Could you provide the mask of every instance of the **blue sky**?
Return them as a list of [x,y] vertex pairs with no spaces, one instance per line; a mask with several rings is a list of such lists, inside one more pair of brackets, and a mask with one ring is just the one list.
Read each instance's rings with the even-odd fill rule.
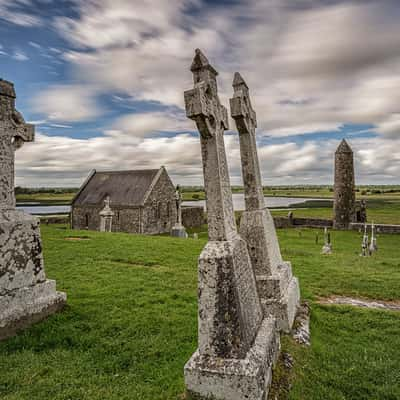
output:
[[[27,186],[78,186],[91,169],[125,169],[166,167],[175,182],[183,184],[202,184],[202,173],[198,134],[192,121],[186,119],[183,107],[183,91],[192,87],[190,64],[196,47],[200,47],[220,74],[218,80],[221,101],[226,105],[233,92],[231,85],[234,71],[239,71],[248,83],[258,122],[257,134],[264,184],[309,184],[332,183],[334,150],[343,136],[348,139],[355,152],[358,184],[400,183],[400,41],[400,5],[398,1],[282,0],[211,1],[201,0],[70,0],[0,0],[0,77],[14,82],[17,93],[17,106],[27,120],[36,124],[36,141],[25,145],[17,154],[17,184]],[[232,184],[241,184],[240,163],[237,135],[231,120],[231,130],[225,134]]]

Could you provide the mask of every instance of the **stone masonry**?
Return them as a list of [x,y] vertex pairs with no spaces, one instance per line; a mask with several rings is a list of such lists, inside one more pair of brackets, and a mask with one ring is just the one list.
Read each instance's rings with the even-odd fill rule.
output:
[[264,317],[257,290],[256,282],[246,244],[237,232],[234,216],[231,190],[223,136],[228,126],[227,110],[220,102],[217,89],[217,73],[200,50],[197,49],[191,68],[194,80],[194,89],[185,92],[186,115],[195,122],[200,134],[204,178],[208,215],[208,230],[209,240],[199,257],[198,274],[199,283],[198,294],[199,298],[198,321],[198,348],[185,367],[185,381],[188,399],[253,400],[266,400],[273,367],[280,345],[276,327],[276,319],[272,316]]
[[355,195],[355,188],[354,165],[353,152],[344,138],[336,150],[335,156],[334,199],[334,228],[339,229],[349,229],[351,223],[356,221],[355,208],[356,204]]
[[289,332],[293,324],[300,298],[299,284],[297,278],[293,277],[290,262],[283,262],[273,220],[269,210],[265,206],[256,142],[256,114],[252,107],[248,87],[239,73],[235,73],[233,84],[234,94],[230,100],[231,114],[236,124],[239,133],[241,158],[245,197],[245,210],[242,215],[240,226],[240,235],[247,243],[250,256],[264,313],[266,316],[271,314],[276,317],[279,330]]
[[66,294],[56,291],[56,281],[46,279],[43,262],[41,239],[38,219],[15,208],[14,183],[14,152],[26,142],[34,140],[34,126],[25,123],[23,117],[15,108],[15,91],[12,83],[0,79],[0,245],[0,340],[14,335],[17,331],[30,325],[61,309],[66,303]]

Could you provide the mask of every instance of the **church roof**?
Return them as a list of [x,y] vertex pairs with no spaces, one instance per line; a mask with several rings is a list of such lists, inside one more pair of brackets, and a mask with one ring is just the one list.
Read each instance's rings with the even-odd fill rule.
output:
[[94,205],[101,205],[106,197],[109,196],[111,205],[124,206],[139,206],[143,205],[149,192],[163,171],[165,171],[164,166],[159,169],[133,170],[127,171],[99,171],[93,170],[80,189],[73,201],[73,206]]
[[336,151],[336,153],[353,153],[352,149],[351,148],[345,139],[343,139],[338,147]]

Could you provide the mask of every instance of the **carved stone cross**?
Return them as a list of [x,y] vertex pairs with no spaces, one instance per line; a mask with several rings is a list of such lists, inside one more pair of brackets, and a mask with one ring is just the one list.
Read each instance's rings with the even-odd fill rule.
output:
[[246,211],[258,210],[264,208],[264,198],[258,158],[256,142],[256,134],[255,130],[257,126],[256,113],[252,107],[249,95],[249,90],[247,85],[239,73],[235,72],[233,83],[234,93],[233,98],[230,99],[231,115],[235,121],[239,133],[240,141],[240,146],[245,194]]
[[208,224],[209,240],[221,241],[233,239],[237,234],[234,215],[231,188],[224,144],[224,131],[228,129],[228,117],[227,110],[220,102],[218,95],[216,78],[218,74],[201,51],[196,49],[194,60],[191,66],[194,82],[194,88],[185,92],[185,101],[187,117],[195,121],[200,134],[203,164],[205,190],[207,202]]
[[7,81],[0,79],[0,209],[11,209],[15,207],[14,182],[14,167],[15,161],[14,152],[26,142],[30,142],[34,140],[34,126],[30,124],[26,124],[21,114],[15,108],[15,99],[16,97],[13,84]]

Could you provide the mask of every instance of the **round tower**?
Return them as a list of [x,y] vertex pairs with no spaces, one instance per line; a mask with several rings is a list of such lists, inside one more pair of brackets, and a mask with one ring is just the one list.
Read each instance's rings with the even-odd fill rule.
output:
[[348,229],[350,223],[355,221],[355,188],[354,165],[353,151],[344,138],[335,152],[335,170],[334,193],[334,227],[338,229]]

